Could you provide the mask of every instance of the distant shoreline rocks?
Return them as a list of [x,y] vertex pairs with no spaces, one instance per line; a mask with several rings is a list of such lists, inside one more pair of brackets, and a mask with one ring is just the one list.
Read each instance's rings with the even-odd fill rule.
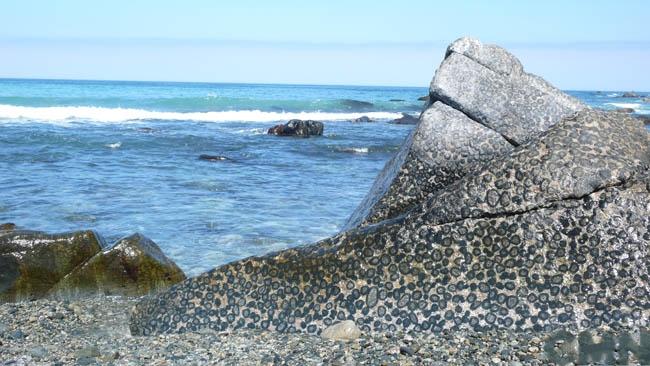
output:
[[304,120],[294,119],[284,124],[280,124],[270,128],[266,134],[280,136],[295,136],[299,137],[320,136],[323,134],[324,126],[322,122],[311,120]]
[[402,113],[402,116],[398,118],[391,121],[390,123],[397,124],[409,124],[413,125],[418,123],[419,119],[411,115],[406,113]]

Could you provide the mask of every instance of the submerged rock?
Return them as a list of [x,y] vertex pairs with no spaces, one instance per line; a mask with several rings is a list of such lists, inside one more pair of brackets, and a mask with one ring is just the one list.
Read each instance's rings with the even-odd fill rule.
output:
[[[640,121],[622,113],[591,110],[533,75],[525,74],[517,60],[503,49],[463,38],[452,45],[432,84],[432,95],[436,96],[403,146],[378,177],[366,206],[348,225],[348,230],[318,243],[236,261],[180,283],[164,293],[142,299],[132,313],[130,327],[133,335],[194,331],[205,328],[220,330],[247,328],[318,334],[341,321],[352,321],[363,331],[419,331],[515,329],[547,332],[558,328],[578,330],[601,327],[646,327],[650,325],[650,267],[647,260],[650,237],[650,136]],[[452,80],[448,67],[455,68],[456,77],[467,85]],[[474,94],[459,93],[459,87]]]
[[295,136],[308,137],[312,135],[323,135],[324,126],[322,122],[310,120],[300,120],[294,119],[285,124],[277,125],[268,129],[268,134],[283,136]]
[[82,293],[102,293],[108,295],[116,294],[134,296],[146,294],[164,289],[185,279],[184,273],[174,262],[167,258],[155,243],[141,234],[134,234],[119,240],[111,249],[98,253],[82,265],[76,268],[54,287],[50,293],[67,296]]
[[231,159],[225,156],[219,155],[214,155],[202,154],[199,156],[199,160],[212,161],[212,162],[221,161],[226,161],[231,160]]
[[340,102],[341,104],[350,108],[354,110],[363,110],[368,109],[374,107],[374,104],[366,101],[362,101],[350,99],[342,99]]
[[429,95],[425,95],[427,96],[422,96],[418,98],[418,101],[424,101],[429,102],[430,98]]
[[155,243],[138,234],[122,239],[112,249],[107,249],[100,237],[93,231],[83,231],[59,234],[49,234],[32,231],[17,230],[0,232],[0,302],[7,302],[34,299],[52,296],[102,293],[107,294],[142,295],[157,289],[167,287],[186,278],[181,270],[162,253]]
[[390,123],[399,124],[417,124],[418,122],[418,118],[406,113],[402,113],[402,116],[390,122]]

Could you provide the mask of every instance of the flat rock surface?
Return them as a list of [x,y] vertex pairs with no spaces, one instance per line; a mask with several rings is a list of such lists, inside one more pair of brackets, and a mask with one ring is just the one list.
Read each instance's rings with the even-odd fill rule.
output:
[[[335,341],[304,334],[284,334],[254,330],[239,330],[228,332],[207,331],[181,334],[169,334],[147,337],[132,337],[128,330],[128,309],[135,304],[136,299],[117,297],[96,297],[77,302],[44,300],[0,305],[0,365],[63,365],[86,364],[119,365],[195,365],[212,364],[235,365],[421,365],[485,365],[490,364],[515,365],[546,365],[555,354],[547,354],[544,347],[550,345],[559,352],[565,341],[561,339],[548,340],[547,333],[515,333],[505,330],[485,332],[452,332],[411,334],[398,332],[362,334],[360,338],[352,341]],[[577,361],[579,353],[568,357]],[[632,355],[627,361],[634,363],[636,359]]]

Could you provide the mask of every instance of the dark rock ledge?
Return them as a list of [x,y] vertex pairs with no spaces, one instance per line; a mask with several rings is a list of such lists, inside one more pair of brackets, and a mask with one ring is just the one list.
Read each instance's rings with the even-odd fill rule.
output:
[[30,300],[46,297],[73,297],[95,294],[118,295],[142,295],[161,290],[185,279],[185,275],[171,260],[166,257],[155,243],[140,234],[136,234],[123,238],[109,248],[94,231],[82,231],[58,234],[48,234],[34,231],[18,230],[8,225],[6,230],[0,230],[0,302]]
[[546,332],[562,329],[578,332],[587,329],[638,329],[650,326],[650,268],[647,255],[650,238],[650,137],[640,120],[620,113],[593,110],[535,76],[524,72],[518,60],[502,48],[465,38],[452,43],[432,82],[429,103],[418,124],[401,149],[380,174],[366,199],[350,219],[343,233],[314,244],[233,262],[175,285],[166,292],[144,298],[135,306],[129,326],[134,335],[245,328],[317,334],[334,324],[351,319],[364,333],[388,331],[423,332],[508,330]]

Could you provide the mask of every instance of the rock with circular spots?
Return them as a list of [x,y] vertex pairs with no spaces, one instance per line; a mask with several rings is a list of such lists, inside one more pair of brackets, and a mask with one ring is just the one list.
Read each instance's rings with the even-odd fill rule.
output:
[[111,249],[99,252],[83,264],[73,270],[50,291],[51,295],[67,297],[76,296],[80,294],[96,294],[137,296],[159,291],[185,279],[185,275],[179,267],[165,255],[155,243],[143,235],[137,233],[119,240]]
[[417,127],[409,136],[398,152],[386,165],[375,181],[374,185],[345,225],[346,230],[360,225],[364,226],[398,216],[422,201],[432,193],[474,170],[476,166],[497,156],[512,150],[513,146],[495,132],[475,122],[462,113],[440,102],[436,102],[423,113]]
[[[158,295],[146,297],[137,304],[131,316],[130,329],[136,335],[194,331],[206,328],[221,330],[247,328],[317,334],[340,321],[351,320],[363,331],[412,331],[435,332],[464,329],[483,331],[498,328],[529,331],[578,330],[593,328],[638,329],[650,326],[650,271],[648,245],[650,241],[650,136],[639,120],[620,113],[584,109],[576,114],[561,101],[554,108],[547,105],[556,95],[547,84],[538,84],[535,93],[544,92],[543,103],[515,115],[522,125],[531,128],[531,135],[524,138],[517,133],[505,136],[496,124],[477,123],[471,115],[442,102],[432,104],[397,156],[377,180],[383,184],[378,196],[386,196],[398,177],[408,158],[429,159],[428,152],[439,154],[418,176],[433,183],[410,198],[412,203],[373,221],[365,220],[376,212],[371,209],[346,231],[318,243],[233,262],[183,282]],[[453,53],[484,60],[477,64],[498,76],[518,69],[517,63],[495,48],[482,51],[469,47]],[[436,165],[447,166],[455,173],[442,184],[436,185]],[[518,83],[502,80],[495,83],[508,99]],[[426,133],[427,115],[445,116],[428,120],[440,134]],[[472,149],[486,139],[494,139],[485,148],[501,150]],[[486,102],[487,116],[494,116],[494,104]],[[368,207],[382,207],[377,199]],[[470,100],[468,106],[479,106]]]
[[322,331],[321,336],[322,338],[334,340],[355,340],[361,336],[361,331],[356,325],[354,321],[350,320],[346,320],[330,326]]
[[525,72],[517,59],[501,47],[490,45],[484,45],[477,40],[469,38],[461,38],[450,45],[444,60],[437,70],[430,87],[430,100],[443,102],[461,111],[474,120],[494,130],[516,144],[521,144],[534,137],[569,115],[585,108],[583,103],[555,88],[539,77]]
[[536,76],[524,72],[520,62],[503,48],[492,45],[485,45],[474,39],[463,38],[452,43],[430,86],[430,103],[420,117],[420,121],[415,130],[406,140],[398,154],[386,164],[367,195],[345,224],[344,229],[371,224],[399,216],[437,190],[453,182],[474,170],[475,166],[507,153],[515,147],[547,130],[551,126],[585,108],[584,104],[560,91]]

